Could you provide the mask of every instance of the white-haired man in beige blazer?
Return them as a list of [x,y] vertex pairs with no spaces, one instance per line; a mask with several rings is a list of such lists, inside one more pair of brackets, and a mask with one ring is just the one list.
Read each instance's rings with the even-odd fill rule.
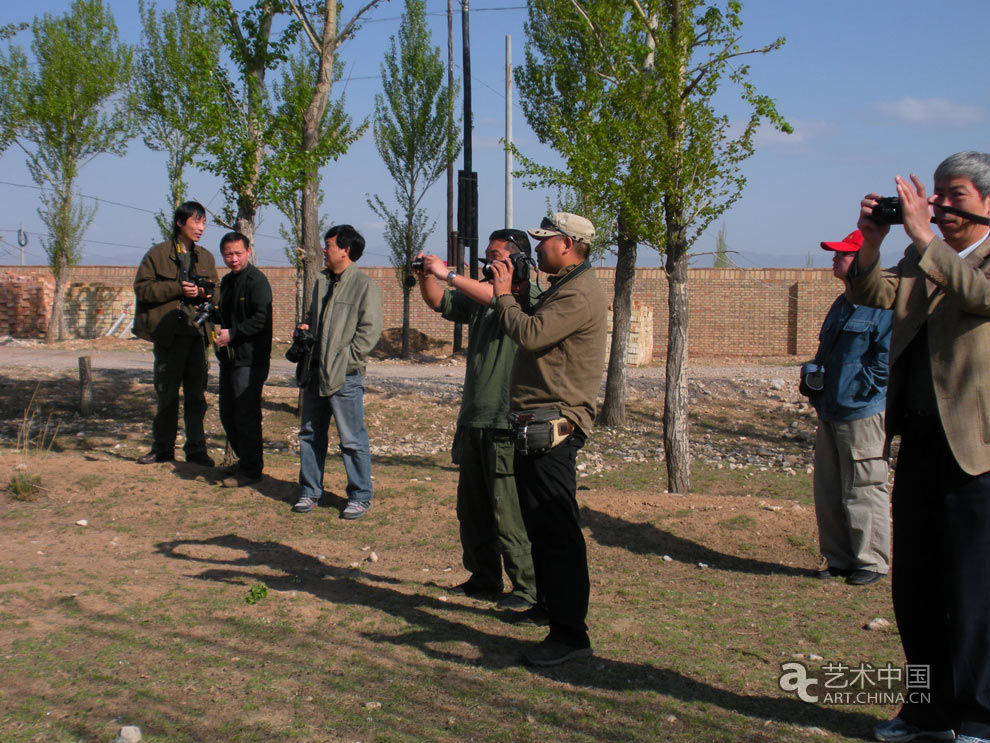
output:
[[[878,740],[899,743],[917,739],[938,740],[978,743],[990,741],[990,238],[990,153],[960,152],[944,160],[934,173],[934,194],[929,196],[919,177],[895,178],[905,231],[911,242],[894,268],[880,269],[879,248],[891,226],[873,217],[880,197],[873,192],[862,200],[858,226],[865,240],[847,280],[847,296],[854,303],[894,309],[886,413],[888,436],[902,435],[893,491],[893,604],[907,663],[917,673],[927,673],[927,689],[916,689],[893,720],[882,722],[873,730]],[[943,237],[932,231],[932,216]]]

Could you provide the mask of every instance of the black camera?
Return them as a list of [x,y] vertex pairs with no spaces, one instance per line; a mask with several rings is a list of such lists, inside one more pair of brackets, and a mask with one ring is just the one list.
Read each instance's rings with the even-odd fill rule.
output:
[[219,311],[212,301],[208,299],[195,306],[195,315],[193,318],[193,324],[199,327],[208,322],[217,323],[221,322]]
[[293,342],[285,354],[286,359],[293,363],[299,363],[314,346],[316,341],[315,335],[308,330],[298,328],[294,330],[292,337]]
[[877,204],[873,208],[871,216],[872,220],[880,224],[886,224],[890,225],[903,224],[903,214],[899,197],[882,197],[877,200]]
[[[512,264],[513,274],[512,283],[518,283],[528,281],[530,277],[530,267],[533,261],[525,254],[521,252],[517,253],[510,253],[507,260]],[[488,263],[482,267],[482,273],[485,279],[492,280],[494,277],[492,266]]]
[[424,258],[417,258],[412,260],[411,265],[411,269],[414,271],[422,271],[424,266]]

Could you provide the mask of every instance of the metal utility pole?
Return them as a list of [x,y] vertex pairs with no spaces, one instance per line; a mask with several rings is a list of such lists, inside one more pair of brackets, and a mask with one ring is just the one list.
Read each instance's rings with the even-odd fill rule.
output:
[[[457,234],[454,230],[454,174],[453,160],[447,165],[447,219],[446,228],[447,242],[447,266],[459,271],[462,263]],[[447,0],[448,64],[447,78],[448,90],[453,91],[453,29],[452,0]],[[454,323],[452,351],[456,352],[461,350],[463,327],[461,323]],[[453,141],[454,135],[453,101],[448,112],[448,141]]]
[[511,55],[511,36],[506,35],[505,40],[505,139],[506,143],[505,158],[505,228],[513,228],[513,180],[512,176],[513,156],[510,147],[512,143],[512,78]]
[[477,174],[473,171],[472,156],[472,135],[473,125],[471,101],[471,70],[470,63],[469,0],[461,0],[464,91],[464,168],[458,172],[458,230],[460,243],[467,248],[470,256],[470,276],[474,279],[478,279],[478,217],[477,213],[478,197]]

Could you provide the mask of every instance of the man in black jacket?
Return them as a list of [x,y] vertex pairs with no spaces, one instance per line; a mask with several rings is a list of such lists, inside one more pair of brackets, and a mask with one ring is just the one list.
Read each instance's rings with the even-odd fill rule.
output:
[[220,418],[231,447],[239,460],[235,468],[223,482],[224,487],[239,487],[260,481],[263,469],[261,400],[263,386],[269,372],[272,340],[272,292],[267,278],[257,267],[250,263],[251,251],[247,238],[239,232],[230,232],[221,239],[220,248],[223,259],[230,271],[221,281],[219,295],[219,310],[222,327],[216,335],[217,354],[220,364],[219,387],[219,406]]

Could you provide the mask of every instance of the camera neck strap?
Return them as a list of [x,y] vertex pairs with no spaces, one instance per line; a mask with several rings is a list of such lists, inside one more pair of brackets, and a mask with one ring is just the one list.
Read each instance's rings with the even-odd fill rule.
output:
[[[948,213],[965,218],[970,221],[986,226],[990,226],[990,218],[974,214],[954,207],[939,205],[932,205],[936,208]],[[931,220],[932,224],[936,222],[934,216]]]

